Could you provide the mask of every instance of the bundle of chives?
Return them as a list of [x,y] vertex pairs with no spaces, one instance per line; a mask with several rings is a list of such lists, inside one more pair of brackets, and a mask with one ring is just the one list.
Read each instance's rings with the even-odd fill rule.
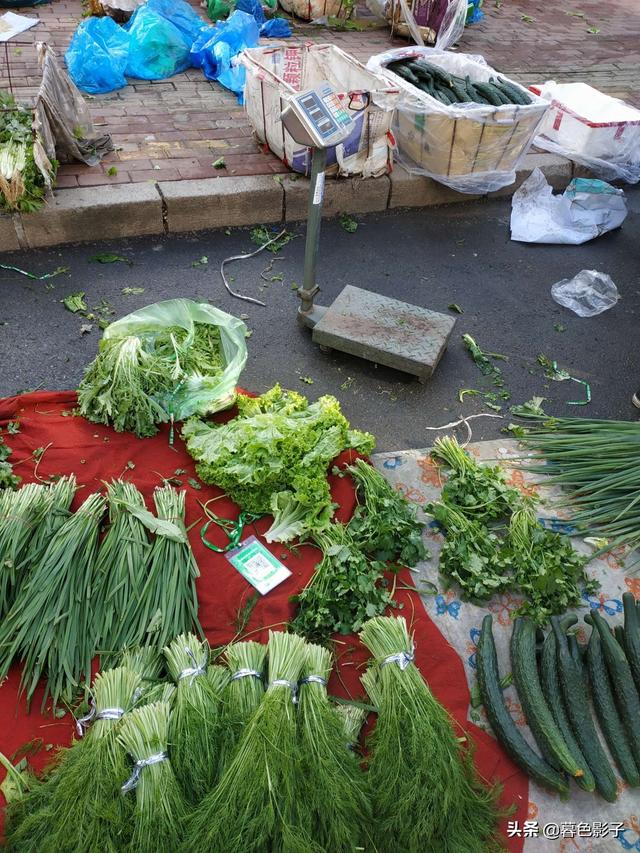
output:
[[380,853],[402,851],[420,853],[425,850],[437,850],[441,853],[475,853],[503,848],[497,837],[498,812],[496,802],[499,791],[485,788],[476,774],[469,752],[462,751],[447,712],[431,693],[413,661],[413,645],[404,619],[397,617],[375,617],[367,622],[360,633],[361,642],[373,653],[374,661],[362,679],[368,693],[378,710],[376,726],[371,739],[371,755],[368,773],[375,823],[375,845]]
[[96,568],[96,599],[102,603],[100,609],[95,612],[96,623],[95,627],[102,650],[112,650],[129,646],[140,639],[131,635],[125,618],[129,607],[140,602],[143,588],[146,580],[150,544],[145,526],[134,513],[136,509],[146,510],[143,497],[135,486],[129,482],[116,480],[107,486],[107,495],[110,526],[100,546]]
[[94,603],[91,597],[100,523],[105,507],[105,499],[97,493],[89,496],[77,511],[57,530],[39,563],[33,570],[0,628],[0,678],[6,676],[14,659],[24,659],[21,686],[30,702],[41,675],[47,674],[47,685],[43,699],[43,708],[49,693],[55,706],[62,695],[72,697],[83,674],[88,676],[97,645],[92,625],[91,610]]
[[116,853],[126,847],[131,820],[131,803],[120,795],[120,786],[127,771],[126,751],[118,743],[118,733],[126,716],[133,707],[141,681],[139,674],[123,666],[97,674],[93,682],[91,713],[78,722],[79,732],[88,726],[86,735],[68,748],[60,751],[56,764],[42,783],[34,798],[28,797],[28,813],[8,834],[9,848],[29,853],[56,853],[81,850],[91,853]]
[[118,737],[120,743],[130,755],[134,763],[132,772],[121,788],[124,801],[129,801],[128,792],[135,790],[135,805],[132,834],[128,849],[141,853],[154,853],[181,849],[182,827],[187,808],[168,756],[170,705],[164,700],[134,710],[123,720]]
[[640,422],[596,420],[577,418],[536,418],[535,426],[528,430],[522,441],[528,449],[540,452],[547,461],[547,465],[527,466],[528,471],[545,474],[544,485],[561,485],[566,493],[564,500],[556,502],[555,506],[570,506],[576,509],[570,519],[584,535],[605,538],[610,541],[598,553],[622,545],[632,547],[640,546]]
[[0,516],[0,617],[7,613],[15,598],[24,568],[23,563],[27,555],[29,544],[36,527],[40,522],[46,509],[44,494],[47,490],[44,486],[32,483],[24,486],[19,490],[4,492],[3,507]]
[[300,819],[305,822],[308,835],[324,850],[334,853],[351,853],[362,846],[365,839],[370,843],[369,830],[372,818],[370,798],[365,777],[346,744],[344,720],[338,716],[328,700],[326,686],[331,670],[331,654],[326,648],[310,644],[306,647],[306,659],[300,684],[299,711],[299,758],[302,784],[297,793],[300,809]]
[[208,676],[209,646],[192,634],[181,634],[164,651],[170,677],[175,681],[177,686],[169,729],[170,757],[175,776],[186,799],[198,803],[213,786],[216,780],[219,760],[220,716],[219,696]]
[[68,475],[62,477],[56,482],[45,490],[45,501],[46,507],[41,522],[36,528],[29,544],[29,561],[31,565],[36,565],[39,561],[54,535],[67,520],[70,515],[70,509],[77,487],[75,475]]
[[248,723],[218,786],[206,796],[189,819],[187,830],[187,849],[192,853],[208,853],[212,850],[228,853],[255,853],[266,850],[302,850],[312,853],[322,850],[305,831],[298,815],[299,808],[298,793],[302,783],[297,740],[295,700],[298,680],[305,661],[305,642],[298,635],[270,632],[268,648],[269,664],[269,684],[260,705]]
[[190,631],[195,626],[198,632],[202,633],[197,617],[197,602],[195,579],[200,575],[188,539],[185,523],[185,493],[168,486],[155,488],[154,501],[159,521],[170,521],[167,533],[162,525],[158,526],[155,539],[152,546],[146,580],[138,598],[129,602],[121,623],[124,627],[113,647],[123,647],[125,635],[129,642],[150,645],[161,650],[178,635]]
[[264,670],[267,651],[267,646],[251,640],[232,644],[227,649],[225,655],[230,675],[223,697],[223,709],[222,714],[223,730],[220,751],[220,771],[224,770],[235,749],[245,725],[258,707],[264,695]]

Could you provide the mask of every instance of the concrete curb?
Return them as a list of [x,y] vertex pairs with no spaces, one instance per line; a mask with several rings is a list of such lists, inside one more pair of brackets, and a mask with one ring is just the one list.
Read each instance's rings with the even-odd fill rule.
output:
[[[59,189],[45,207],[36,214],[0,215],[0,252],[5,252],[89,241],[167,233],[181,233],[212,229],[304,220],[307,214],[309,181],[301,176],[280,176],[230,177],[155,183],[125,184],[107,187]],[[391,175],[367,180],[352,178],[326,181],[323,215],[328,218],[343,213],[350,214],[380,212],[391,209],[425,207],[466,202],[481,197],[456,192],[428,178],[411,175],[397,164]],[[567,159],[548,153],[530,153],[526,157],[513,185],[485,197],[510,197],[534,169],[539,166],[555,190],[564,190],[574,174],[573,164]]]

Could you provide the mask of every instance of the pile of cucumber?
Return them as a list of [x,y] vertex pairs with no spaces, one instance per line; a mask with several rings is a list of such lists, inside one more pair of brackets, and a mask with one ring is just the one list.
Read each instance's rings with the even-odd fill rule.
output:
[[551,629],[543,639],[538,635],[535,624],[527,618],[516,618],[511,639],[512,675],[525,718],[541,754],[533,750],[525,740],[508,711],[503,699],[490,615],[485,617],[477,647],[478,684],[487,715],[497,739],[516,764],[531,778],[541,785],[561,793],[568,793],[570,777],[585,791],[597,791],[606,801],[615,802],[617,795],[617,783],[611,763],[598,738],[589,703],[589,696],[610,753],[623,780],[631,787],[640,787],[640,604],[630,592],[623,595],[624,625],[613,630],[595,609],[584,620],[593,627],[587,647],[580,647],[575,634],[566,632],[578,621],[576,616],[551,617]]
[[500,106],[509,104],[528,105],[533,101],[524,90],[501,78],[490,78],[489,82],[472,82],[469,76],[462,78],[451,74],[436,66],[419,59],[408,58],[395,61],[388,64],[387,68],[422,91],[428,94],[445,105],[460,103],[473,103]]

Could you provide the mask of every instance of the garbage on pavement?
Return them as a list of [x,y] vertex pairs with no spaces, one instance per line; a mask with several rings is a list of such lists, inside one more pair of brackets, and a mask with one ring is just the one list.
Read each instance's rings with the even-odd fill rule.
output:
[[[412,174],[425,175],[462,193],[485,193],[495,191],[514,182],[517,167],[530,145],[548,106],[545,101],[487,65],[482,57],[447,52],[418,46],[391,50],[370,58],[367,66],[371,71],[383,75],[400,87],[402,95],[394,118],[393,130],[397,143],[397,160]],[[451,81],[446,86],[453,91],[458,84],[452,77],[461,79],[463,88],[454,103],[440,90],[430,89],[426,82],[421,89],[414,84],[420,81],[411,71],[411,63],[416,61],[423,67],[425,62],[436,69],[436,75]],[[465,87],[468,80],[472,87],[476,84],[485,93],[472,95],[485,102],[473,102]],[[409,60],[409,71],[402,76],[391,67],[402,60]],[[508,99],[505,91],[512,93]]]
[[552,298],[559,304],[573,311],[581,317],[591,317],[599,314],[614,306],[620,298],[617,288],[610,276],[595,270],[583,270],[571,279],[564,279],[554,284],[551,289]]
[[631,184],[640,181],[640,111],[621,100],[605,94],[584,83],[559,83],[548,81],[541,86],[531,88],[552,105],[538,131],[535,143],[537,147],[559,154],[586,166],[597,176],[606,180],[621,180]]
[[384,77],[369,70],[347,53],[332,44],[295,44],[288,47],[262,47],[244,51],[240,59],[247,71],[245,94],[247,115],[258,138],[294,171],[309,175],[311,164],[309,148],[295,142],[283,126],[280,116],[283,96],[314,87],[326,81],[331,85],[356,127],[343,143],[327,148],[327,174],[341,175],[378,176],[388,172],[391,163],[393,142],[391,131],[392,115],[398,99],[398,88]]
[[[15,36],[33,27],[39,23],[39,18],[30,17],[16,14],[12,12],[8,12],[0,16],[0,42],[4,42],[8,41]],[[0,9],[3,5],[0,1]]]
[[511,239],[519,242],[558,244],[582,244],[620,226],[626,217],[627,208],[623,191],[599,179],[574,178],[562,195],[553,195],[553,191],[541,170],[536,168],[513,196],[511,219]]

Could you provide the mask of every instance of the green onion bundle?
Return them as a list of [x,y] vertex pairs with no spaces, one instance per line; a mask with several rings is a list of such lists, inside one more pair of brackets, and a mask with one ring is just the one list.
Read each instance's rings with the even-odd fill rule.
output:
[[198,803],[215,784],[219,763],[220,715],[219,695],[208,676],[209,646],[192,634],[181,634],[164,651],[170,676],[177,684],[169,731],[170,756],[174,773],[186,799]]
[[436,850],[440,853],[471,853],[501,849],[497,833],[497,790],[485,787],[476,774],[469,751],[462,751],[447,712],[432,694],[413,661],[413,645],[404,619],[397,617],[376,617],[367,622],[360,633],[361,640],[373,655],[374,660],[361,680],[378,710],[377,723],[371,739],[372,754],[369,765],[368,778],[375,818],[375,846],[380,853],[395,853],[398,849],[408,853]]
[[123,666],[97,674],[93,684],[91,713],[77,722],[80,733],[88,726],[86,735],[58,754],[56,763],[33,794],[27,795],[23,820],[9,825],[8,840],[10,848],[26,853],[58,853],[82,850],[88,853],[117,853],[125,847],[129,836],[132,810],[130,801],[120,795],[120,786],[128,770],[126,754],[118,740],[118,734],[135,703],[141,681],[139,674]]
[[130,600],[121,622],[123,629],[118,636],[115,647],[123,646],[124,635],[135,644],[151,645],[158,649],[164,648],[179,634],[189,632],[194,625],[201,634],[197,616],[197,599],[195,587],[195,580],[199,573],[188,539],[185,523],[185,494],[167,485],[155,489],[154,500],[159,522],[170,522],[169,526],[158,525],[151,550],[145,583],[137,598]]
[[225,656],[230,675],[223,696],[223,706],[222,717],[223,729],[220,756],[220,768],[224,770],[235,749],[246,724],[258,707],[264,696],[264,670],[267,651],[266,645],[251,641],[233,643],[226,649]]
[[50,693],[55,705],[62,696],[72,697],[79,684],[82,675],[89,676],[97,639],[92,628],[91,608],[95,605],[91,598],[100,521],[105,509],[105,499],[97,493],[89,496],[80,507],[56,532],[42,558],[20,590],[20,594],[0,627],[0,678],[6,676],[13,660],[23,659],[21,686],[30,702],[41,676],[46,673],[48,681],[42,705]]
[[135,790],[135,808],[133,816],[133,829],[128,849],[137,853],[156,853],[160,851],[175,851],[181,848],[182,827],[187,811],[187,807],[168,757],[170,706],[168,702],[161,701],[135,709],[123,719],[118,738],[119,742],[129,753],[134,763],[131,773],[122,786],[123,800],[129,801],[128,793]]
[[358,458],[355,463],[345,469],[354,479],[357,490],[358,504],[348,525],[349,531],[359,543],[363,551],[382,561],[396,561],[404,566],[413,567],[426,558],[427,553],[422,540],[422,530],[425,524],[417,519],[417,507],[409,502],[399,491],[395,490],[384,476],[362,459]]
[[328,649],[310,643],[306,648],[306,660],[300,684],[299,709],[299,755],[301,782],[297,796],[301,804],[300,818],[305,821],[306,832],[324,850],[334,853],[349,853],[364,846],[363,841],[371,842],[369,831],[372,818],[370,800],[365,777],[346,745],[349,739],[345,737],[345,721],[338,716],[328,700],[326,686],[331,670],[331,655]]
[[190,853],[208,853],[213,850],[228,853],[243,853],[263,851],[303,850],[312,853],[322,850],[306,832],[298,814],[299,808],[298,793],[302,784],[298,747],[295,699],[298,681],[305,662],[305,644],[302,638],[293,634],[270,632],[268,648],[269,664],[269,684],[260,705],[248,723],[218,786],[202,801],[189,820],[186,846]]
[[571,506],[574,510],[570,520],[582,534],[609,540],[602,551],[619,546],[637,547],[640,543],[640,421],[595,420],[579,418],[531,418],[535,423],[522,440],[526,447],[542,454],[548,464],[527,467],[528,471],[545,474],[544,485],[560,485],[565,491],[565,498],[555,506]]
[[3,493],[4,497],[0,511],[0,618],[7,613],[16,596],[20,583],[27,569],[23,564],[28,556],[29,544],[35,529],[41,521],[46,510],[45,493],[47,487],[31,483],[24,486],[19,491],[7,491]]
[[139,642],[141,638],[130,631],[126,616],[133,605],[141,602],[143,588],[146,581],[150,546],[146,527],[134,512],[146,509],[142,495],[132,483],[124,481],[115,481],[107,486],[107,493],[110,526],[100,546],[96,568],[96,599],[102,604],[95,612],[96,623],[95,628],[102,649],[112,651],[122,647],[126,648]]

